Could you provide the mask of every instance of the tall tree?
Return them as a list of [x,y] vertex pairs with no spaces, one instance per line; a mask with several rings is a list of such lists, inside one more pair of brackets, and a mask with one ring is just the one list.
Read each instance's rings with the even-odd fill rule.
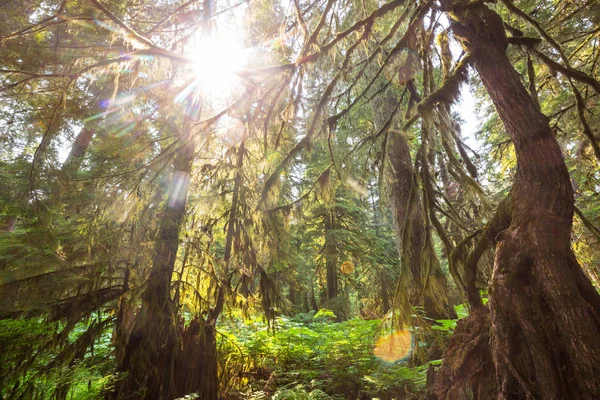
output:
[[544,115],[525,88],[506,55],[507,40],[502,19],[484,3],[466,4],[443,0],[442,5],[453,19],[452,30],[472,57],[474,65],[512,140],[517,157],[517,172],[503,220],[497,227],[495,265],[490,291],[490,306],[492,322],[492,351],[498,383],[498,399],[542,397],[546,398],[593,399],[600,390],[599,366],[600,358],[600,297],[581,269],[570,248],[574,198],[570,178],[559,146]]
[[158,224],[158,232],[150,274],[142,296],[142,305],[126,344],[125,351],[119,370],[127,373],[127,377],[117,388],[116,398],[128,398],[132,396],[141,396],[147,399],[169,399],[174,397],[176,392],[175,381],[175,361],[179,347],[178,319],[176,313],[176,307],[171,296],[172,278],[179,246],[179,235],[184,218],[195,147],[194,138],[191,131],[191,121],[186,117],[187,121],[183,125],[183,129],[179,137],[181,145],[173,164],[172,178],[168,196]]

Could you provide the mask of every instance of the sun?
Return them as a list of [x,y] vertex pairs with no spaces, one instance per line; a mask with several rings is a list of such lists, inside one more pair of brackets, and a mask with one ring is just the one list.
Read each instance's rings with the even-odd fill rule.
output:
[[195,84],[200,91],[204,94],[213,97],[225,97],[232,93],[235,88],[240,82],[239,78],[236,72],[243,68],[247,61],[248,57],[248,52],[242,45],[241,41],[233,37],[220,37],[215,35],[207,38],[198,38],[192,42],[186,51],[186,56],[191,60],[190,70],[195,80]]

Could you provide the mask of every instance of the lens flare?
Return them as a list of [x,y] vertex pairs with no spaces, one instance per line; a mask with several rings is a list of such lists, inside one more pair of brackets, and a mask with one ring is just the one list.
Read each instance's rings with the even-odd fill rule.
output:
[[180,207],[185,203],[190,180],[190,174],[182,171],[176,171],[173,176],[171,184],[170,193],[169,207]]
[[406,330],[399,330],[384,336],[380,337],[376,343],[374,351],[374,355],[384,361],[391,363],[407,358],[410,354],[412,350],[412,335],[410,331]]
[[347,260],[342,263],[340,267],[341,272],[346,275],[351,273],[354,272],[355,268],[354,263],[351,261]]

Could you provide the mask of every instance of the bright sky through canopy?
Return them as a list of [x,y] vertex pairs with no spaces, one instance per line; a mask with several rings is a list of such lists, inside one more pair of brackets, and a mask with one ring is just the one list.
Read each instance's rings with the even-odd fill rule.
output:
[[239,80],[235,72],[242,69],[247,60],[247,50],[243,48],[241,42],[234,37],[220,36],[216,35],[209,38],[202,38],[197,34],[197,40],[191,42],[186,54],[192,61],[191,71],[195,79],[195,84],[207,95],[211,97],[225,97],[232,92]]

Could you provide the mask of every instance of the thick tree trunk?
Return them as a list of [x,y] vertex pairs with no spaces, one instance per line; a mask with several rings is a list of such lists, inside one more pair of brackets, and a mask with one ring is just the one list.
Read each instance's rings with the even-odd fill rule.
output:
[[482,400],[490,400],[494,398],[496,393],[495,378],[494,374],[495,370],[490,347],[490,320],[489,311],[485,306],[477,309],[467,318],[459,321],[452,337],[443,355],[443,364],[437,372],[431,366],[428,372],[428,388],[432,399],[457,400],[477,399]]
[[[510,225],[496,237],[496,254],[490,292],[490,304],[492,328],[492,354],[496,369],[498,399],[597,399],[600,392],[600,297],[581,270],[570,248],[570,239],[574,200],[570,179],[560,148],[549,127],[548,120],[537,108],[505,54],[506,42],[502,19],[482,3],[454,8],[451,15],[457,20],[452,26],[454,33],[472,55],[477,70],[513,142],[517,158],[516,179],[510,195]],[[450,11],[454,1],[441,2]]]
[[125,353],[119,370],[128,374],[126,378],[117,389],[116,397],[120,399],[136,398],[155,399],[174,399],[175,391],[174,379],[175,359],[180,347],[180,338],[175,308],[170,295],[171,281],[179,243],[179,234],[184,216],[195,145],[189,134],[189,123],[187,123],[181,139],[183,145],[176,157],[174,164],[175,168],[167,202],[159,221],[159,230],[154,252],[153,265],[142,298],[142,306],[125,349]]
[[[401,264],[400,281],[400,307],[406,324],[413,314],[412,308],[416,306],[422,307],[427,317],[434,319],[448,319],[456,316],[447,295],[447,280],[439,264],[433,245],[431,234],[417,180],[407,139],[402,133],[395,131],[389,133],[389,142],[386,149],[389,161],[388,176],[388,196],[395,227]],[[375,123],[378,130],[384,127],[394,111],[395,98],[389,93],[381,99],[372,99],[371,109],[376,110]]]
[[205,319],[198,315],[190,323],[188,328],[179,327],[182,338],[182,347],[176,358],[175,367],[176,393],[179,398],[194,392],[198,400],[217,400],[219,393],[218,364],[216,341],[216,327],[217,321],[223,309],[225,300],[225,289],[230,283],[229,266],[239,234],[239,221],[238,212],[242,187],[242,173],[243,161],[246,153],[244,140],[243,139],[237,152],[236,172],[227,228],[223,261],[225,266],[219,273],[220,278],[219,287],[215,290],[216,294],[213,308],[209,309]]
[[199,317],[195,317],[186,329],[180,328],[182,337],[182,349],[179,353],[176,360],[176,391],[178,397],[183,397],[191,393],[195,393],[197,399],[208,400],[218,400],[219,385],[217,365],[216,336],[216,331],[213,325],[208,324]]
[[433,245],[431,235],[427,227],[423,203],[413,167],[407,140],[402,134],[396,134],[391,139],[388,149],[388,155],[391,165],[389,189],[389,197],[399,244],[399,250],[402,266],[401,285],[403,280],[408,281],[404,286],[409,292],[408,299],[411,306],[422,306],[427,317],[434,319],[446,319],[456,316],[447,296],[447,280],[439,264]]

